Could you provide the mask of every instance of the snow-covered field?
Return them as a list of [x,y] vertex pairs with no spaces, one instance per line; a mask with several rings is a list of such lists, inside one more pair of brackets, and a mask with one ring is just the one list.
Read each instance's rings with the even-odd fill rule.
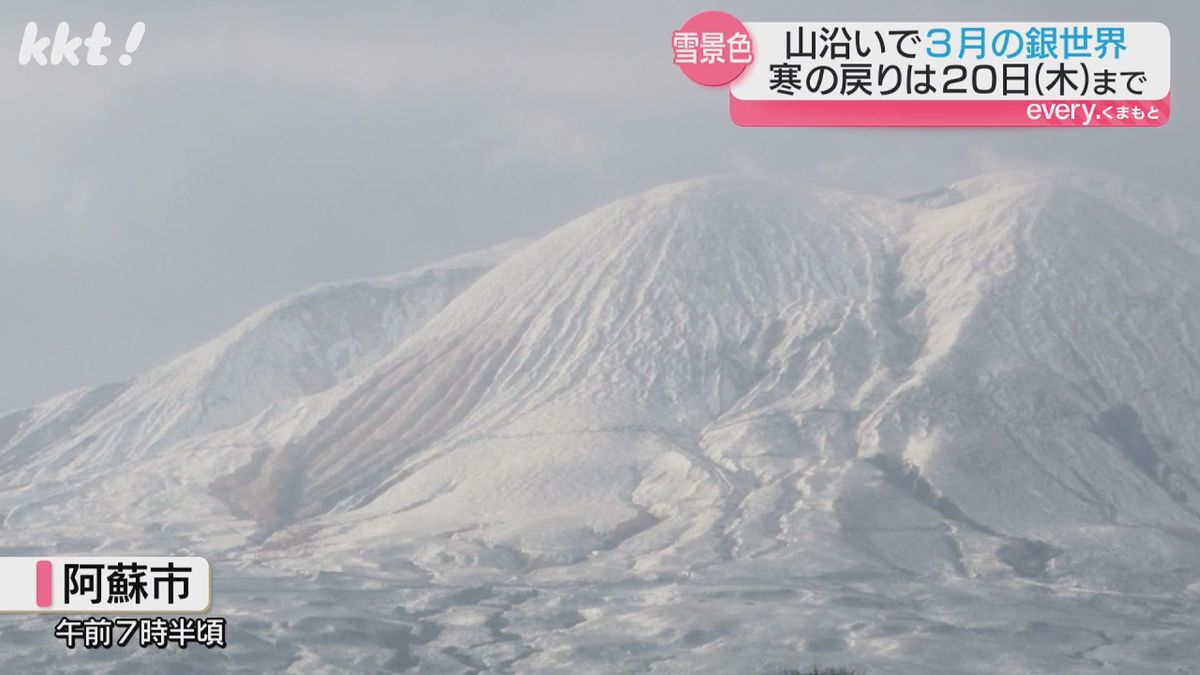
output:
[[981,176],[907,201],[739,178],[704,179],[665,186],[587,214],[534,242],[516,242],[389,278],[321,286],[266,308],[208,345],[128,382],[79,391],[0,417],[0,553],[202,554],[214,563],[214,613],[230,618],[228,650],[70,652],[54,641],[49,617],[0,618],[0,670],[15,672],[62,669],[341,672],[763,673],[815,663],[851,665],[870,673],[1200,673],[1200,210],[1189,200],[1099,175],[1030,171]]

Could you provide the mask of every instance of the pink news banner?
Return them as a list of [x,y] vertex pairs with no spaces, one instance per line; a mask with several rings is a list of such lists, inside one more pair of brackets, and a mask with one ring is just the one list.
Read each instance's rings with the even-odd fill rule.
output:
[[745,22],[725,12],[709,11],[694,16],[671,34],[673,61],[695,84],[729,88],[730,118],[740,126],[1087,127],[1149,127],[1165,125],[1170,115],[1170,31],[1158,22],[867,22],[799,21]]

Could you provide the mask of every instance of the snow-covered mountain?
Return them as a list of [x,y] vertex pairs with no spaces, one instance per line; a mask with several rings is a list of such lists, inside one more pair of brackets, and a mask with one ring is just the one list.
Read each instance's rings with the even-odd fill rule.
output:
[[[66,550],[164,547],[207,555],[222,569],[269,571],[275,584],[317,595],[307,603],[282,594],[260,604],[226,599],[297,670],[416,668],[431,671],[724,672],[839,660],[885,672],[1174,672],[1200,660],[1200,418],[1200,227],[1195,203],[1104,176],[1044,170],[986,175],[904,201],[740,178],[703,179],[665,186],[587,214],[491,265],[442,266],[389,280],[322,288],[264,311],[215,343],[129,384],[81,392],[0,419],[0,502],[9,542],[32,547],[61,526]],[[366,586],[377,594],[338,604],[342,624],[321,622],[332,598]],[[357,651],[316,654],[310,648],[327,627]],[[80,512],[123,516],[80,530],[54,524]],[[389,642],[359,622],[368,616],[407,633]],[[980,661],[960,652],[965,635],[988,657]]]

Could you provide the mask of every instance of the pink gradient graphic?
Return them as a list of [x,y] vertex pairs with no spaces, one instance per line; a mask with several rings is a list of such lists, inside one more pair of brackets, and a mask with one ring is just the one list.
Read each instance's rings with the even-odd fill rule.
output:
[[53,602],[52,573],[53,566],[50,560],[39,560],[36,564],[36,603],[39,608],[48,608],[52,606]]
[[[1051,101],[1027,100],[898,100],[894,101],[828,100],[801,100],[789,101],[742,100],[730,94],[730,115],[736,125],[750,127],[758,126],[929,127],[1149,127],[1165,125],[1170,116],[1170,95],[1158,101],[1106,100]],[[1055,116],[1045,117],[1045,107],[1032,108],[1035,116],[1030,115],[1031,106],[1051,106],[1050,111],[1060,104],[1094,106],[1094,116],[1089,120],[1083,115],[1083,108],[1071,108],[1075,115],[1065,120]],[[1122,120],[1117,117],[1118,110],[1123,107],[1148,111],[1153,106],[1158,110],[1158,119],[1128,117]]]

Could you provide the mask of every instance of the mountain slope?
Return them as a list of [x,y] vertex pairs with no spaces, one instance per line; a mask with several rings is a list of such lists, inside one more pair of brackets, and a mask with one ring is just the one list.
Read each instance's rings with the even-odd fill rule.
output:
[[[799,190],[792,194],[746,180],[706,180],[662,188],[585,216],[540,241],[489,273],[387,359],[313,434],[278,451],[246,486],[246,494],[271,500],[250,506],[265,521],[317,514],[349,498],[347,506],[370,500],[392,479],[448,449],[476,437],[569,434],[624,430],[665,435],[688,433],[714,421],[776,370],[771,353],[777,349],[801,349],[805,340],[840,323],[870,291],[886,230],[874,223],[900,218],[902,210],[889,203],[831,191]],[[606,492],[611,471],[566,466],[594,476],[593,491]],[[520,454],[508,458],[500,470],[516,470]],[[560,460],[588,462],[586,452]]]
[[214,340],[169,363],[133,380],[69,393],[44,404],[0,417],[0,479],[11,484],[28,480],[41,471],[90,471],[124,462],[136,462],[183,439],[237,426],[281,401],[323,391],[364,371],[398,344],[495,263],[518,249],[525,242],[512,242],[479,253],[462,256],[396,276],[318,286],[264,308]]

